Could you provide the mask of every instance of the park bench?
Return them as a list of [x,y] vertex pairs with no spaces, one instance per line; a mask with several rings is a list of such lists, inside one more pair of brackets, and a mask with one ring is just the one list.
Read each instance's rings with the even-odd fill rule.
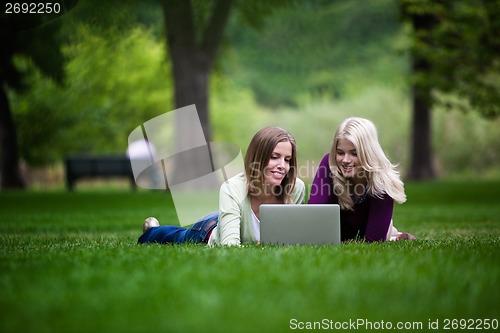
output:
[[130,160],[126,155],[103,155],[99,156],[83,155],[75,155],[66,157],[65,161],[66,179],[66,185],[69,190],[73,190],[77,180],[83,178],[108,177],[112,177],[116,176],[129,178],[133,189],[137,188],[136,186]]

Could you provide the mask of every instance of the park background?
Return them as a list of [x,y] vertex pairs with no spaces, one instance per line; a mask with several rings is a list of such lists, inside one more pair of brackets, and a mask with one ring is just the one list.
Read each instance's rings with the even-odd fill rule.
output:
[[[168,1],[80,1],[64,1],[65,14],[33,27],[22,19],[19,28],[3,49],[2,88],[6,94],[15,136],[6,137],[6,118],[2,116],[2,188],[0,206],[1,235],[0,314],[6,332],[128,331],[138,332],[156,329],[167,332],[238,331],[289,331],[288,320],[317,321],[328,318],[340,321],[359,318],[398,321],[420,321],[427,325],[429,320],[499,318],[499,268],[496,262],[499,252],[500,138],[498,113],[499,83],[498,1],[395,1],[391,0],[283,1],[191,1],[197,42],[201,42],[215,4],[231,5],[209,72],[208,103],[197,110],[209,115],[210,140],[237,143],[244,152],[252,135],[263,126],[277,125],[288,129],[298,141],[299,165],[312,168],[303,178],[308,184],[320,159],[329,150],[334,130],[341,120],[349,116],[369,117],[377,126],[382,146],[407,183],[408,202],[395,208],[396,225],[419,236],[418,242],[393,244],[346,244],[340,247],[209,249],[193,246],[135,246],[143,218],[151,215],[175,223],[176,215],[169,193],[141,190],[132,192],[126,179],[81,180],[72,194],[65,190],[63,158],[72,154],[125,154],[129,132],[149,119],[185,105],[176,94],[172,56],[167,47],[163,9],[182,4]],[[415,91],[425,90],[429,132],[423,139],[415,129]],[[419,34],[415,34],[415,25],[423,21],[430,24]],[[428,161],[424,173],[412,156]],[[14,162],[10,153],[14,143],[18,146]],[[416,67],[415,59],[432,66]],[[12,164],[19,173],[14,172],[4,176]]]
[[[155,116],[191,104],[209,115],[208,141],[235,142],[244,151],[252,135],[263,126],[279,125],[294,134],[299,144],[299,161],[300,165],[317,163],[329,149],[335,128],[344,117],[355,115],[370,118],[377,125],[383,147],[392,161],[399,164],[403,176],[416,179],[466,175],[470,177],[498,176],[500,143],[499,120],[493,116],[498,112],[498,42],[492,36],[496,26],[494,6],[481,8],[481,1],[459,3],[455,14],[443,13],[431,5],[417,7],[414,11],[443,17],[444,25],[425,49],[412,33],[412,23],[401,14],[403,1],[279,1],[272,6],[263,2],[238,2],[233,5],[222,34],[209,78],[207,107],[197,102],[197,91],[183,104],[175,100],[172,59],[168,53],[161,5],[155,1],[95,3],[89,0],[67,2],[76,6],[60,17],[37,28],[20,31],[18,38],[23,47],[11,57],[23,89],[5,80],[16,136],[8,137],[11,146],[13,137],[17,137],[20,165],[27,185],[33,187],[64,187],[62,161],[68,154],[121,154],[127,149],[127,137],[133,129]],[[414,113],[413,102],[415,84],[431,91],[435,95],[447,95],[444,103],[428,102],[428,136],[425,127],[413,131]],[[194,1],[193,7],[198,44],[212,8],[204,1]],[[415,169],[433,168],[432,172],[409,176],[412,152],[425,166],[416,165]],[[414,71],[412,60],[419,57],[432,63],[433,72]],[[486,103],[470,106],[479,99],[478,91],[491,98]],[[196,65],[189,65],[185,77],[197,73]],[[424,154],[412,147],[412,136],[418,145]],[[489,96],[486,87],[494,90]],[[457,102],[448,107],[450,99]],[[191,53],[202,48],[198,45]]]

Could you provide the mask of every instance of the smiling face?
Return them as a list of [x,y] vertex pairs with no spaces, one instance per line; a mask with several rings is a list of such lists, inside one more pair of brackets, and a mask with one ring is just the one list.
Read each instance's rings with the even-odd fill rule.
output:
[[357,154],[357,150],[352,142],[346,139],[339,139],[337,144],[336,155],[336,162],[339,169],[344,178],[355,180],[353,181],[361,180],[362,178],[363,169]]
[[264,177],[265,185],[270,187],[279,186],[282,182],[286,175],[290,169],[290,162],[292,158],[292,144],[288,141],[284,141],[278,143],[275,147],[272,153],[267,166],[264,171]]
[[255,134],[250,143],[246,152],[244,161],[248,192],[253,197],[277,197],[281,203],[292,203],[291,196],[293,190],[296,182],[297,172],[296,146],[295,140],[291,134],[285,130],[278,127],[267,127],[260,130]]

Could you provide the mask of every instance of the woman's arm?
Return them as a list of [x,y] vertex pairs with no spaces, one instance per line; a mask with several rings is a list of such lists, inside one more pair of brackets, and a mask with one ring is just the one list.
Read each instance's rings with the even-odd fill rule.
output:
[[297,178],[296,181],[295,187],[292,196],[292,200],[294,204],[304,204],[305,202],[305,185],[303,181],[299,178]]
[[383,198],[371,197],[370,208],[367,224],[365,235],[365,240],[368,242],[385,241],[387,234],[392,218],[393,212],[394,201],[388,194],[384,194]]
[[323,158],[319,166],[312,183],[311,188],[308,204],[334,204],[338,203],[338,200],[334,194],[333,185],[333,180],[331,176],[331,172],[329,166],[329,153],[323,157]]
[[240,230],[241,226],[243,201],[244,200],[238,192],[230,183],[226,182],[221,186],[219,198],[219,215],[218,230],[220,238],[220,245],[241,245],[241,234]]

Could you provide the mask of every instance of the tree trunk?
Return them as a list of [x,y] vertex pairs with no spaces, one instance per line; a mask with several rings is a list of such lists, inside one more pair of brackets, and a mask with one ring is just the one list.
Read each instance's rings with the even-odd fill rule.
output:
[[435,178],[435,173],[432,158],[431,131],[431,109],[429,103],[429,97],[422,96],[422,92],[418,92],[418,87],[413,86],[413,101],[412,137],[411,142],[411,163],[407,178],[413,180],[427,180]]
[[19,156],[16,132],[10,109],[8,98],[4,88],[0,86],[0,132],[1,176],[0,184],[2,189],[20,189],[25,187],[24,183],[21,176],[19,166]]
[[207,146],[208,156],[202,151],[195,149],[198,145],[197,135],[193,135],[193,130],[196,126],[183,118],[182,112],[176,114],[175,143],[176,151],[181,153],[178,158],[174,159],[174,172],[175,176],[168,180],[169,184],[178,180],[195,179],[208,173],[213,170],[209,144],[212,136],[208,104],[209,78],[229,15],[233,0],[219,0],[215,2],[206,26],[202,30],[201,36],[196,32],[201,30],[195,27],[193,9],[189,0],[163,0],[162,2],[167,40],[168,52],[172,65],[174,85],[174,97],[176,109],[195,104]]
[[[429,78],[432,68],[432,64],[414,47],[412,57],[412,74],[413,78],[412,87],[412,106],[413,110],[411,150],[411,163],[407,178],[413,180],[425,180],[434,179],[436,175],[434,170],[431,140],[432,133],[431,120],[431,109],[432,101],[431,94],[432,84]],[[436,18],[430,14],[423,13],[410,15],[416,40],[420,43],[428,45],[432,45],[433,42],[427,34],[436,27],[437,22]]]
[[162,0],[167,40],[168,50],[173,70],[175,107],[179,108],[195,104],[197,109],[207,143],[211,141],[211,130],[208,106],[208,92],[209,78],[230,12],[234,0],[219,0],[215,2],[207,25],[203,30],[201,37],[197,36],[193,12],[190,1],[182,0]]

